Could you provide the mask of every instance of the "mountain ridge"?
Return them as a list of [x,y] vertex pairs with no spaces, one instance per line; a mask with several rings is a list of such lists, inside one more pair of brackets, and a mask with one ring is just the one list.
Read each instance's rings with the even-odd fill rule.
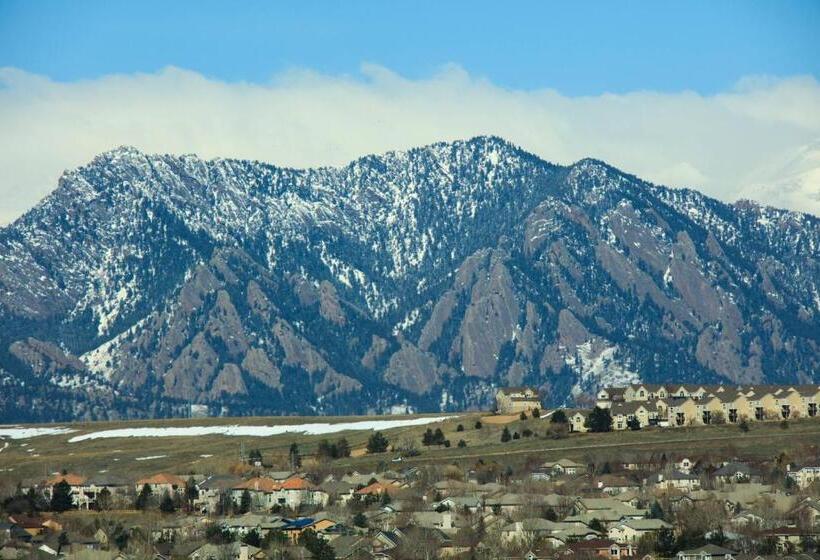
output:
[[[191,402],[233,413],[378,412],[406,406],[422,411],[488,405],[494,385],[525,382],[541,386],[551,403],[583,398],[600,383],[676,375],[676,379],[745,381],[814,379],[818,371],[818,218],[744,202],[725,204],[693,191],[656,186],[590,157],[566,167],[551,164],[498,137],[478,137],[360,158],[343,167],[291,169],[254,161],[145,154],[131,147],[118,147],[61,176],[56,190],[18,220],[0,230],[0,318],[7,328],[0,338],[0,377],[12,396],[0,399],[0,419],[31,418],[33,400],[20,387],[38,387],[56,403],[36,419],[183,414]],[[95,380],[87,395],[60,394],[60,384],[74,378]],[[662,367],[655,354],[672,360]]]

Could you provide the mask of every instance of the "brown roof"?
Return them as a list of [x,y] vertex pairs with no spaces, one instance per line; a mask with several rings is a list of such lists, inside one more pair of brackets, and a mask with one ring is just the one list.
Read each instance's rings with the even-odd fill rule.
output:
[[137,481],[137,485],[142,485],[146,484],[153,485],[168,484],[183,488],[186,482],[184,479],[176,475],[165,473],[159,473],[150,477],[141,479]]
[[281,483],[281,488],[284,490],[310,490],[314,489],[314,485],[309,481],[303,478],[295,477],[287,480]]
[[268,492],[268,493],[277,491],[281,489],[281,485],[272,479],[264,477],[254,477],[238,484],[232,487],[236,490],[245,490],[261,492]]
[[46,481],[46,485],[51,486],[59,483],[63,481],[67,482],[71,486],[79,486],[84,484],[87,479],[83,476],[71,473],[64,474],[66,475],[61,474],[51,478]]

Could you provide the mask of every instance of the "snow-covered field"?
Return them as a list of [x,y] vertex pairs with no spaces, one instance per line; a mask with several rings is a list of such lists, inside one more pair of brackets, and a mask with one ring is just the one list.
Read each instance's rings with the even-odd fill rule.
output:
[[329,423],[313,423],[269,426],[257,425],[194,426],[182,427],[145,427],[114,429],[88,433],[72,437],[68,442],[73,443],[97,439],[140,437],[187,437],[213,435],[236,436],[256,436],[267,437],[290,433],[313,435],[331,434],[345,431],[380,430],[426,425],[447,420],[454,416],[439,416],[422,418],[395,420],[381,420]]
[[26,428],[18,426],[0,426],[0,438],[19,439],[26,439],[41,436],[66,434],[75,432],[78,430],[62,427],[40,427]]

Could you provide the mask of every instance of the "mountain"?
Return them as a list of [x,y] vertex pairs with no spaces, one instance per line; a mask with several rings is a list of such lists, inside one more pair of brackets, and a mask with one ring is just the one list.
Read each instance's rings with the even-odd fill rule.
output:
[[550,164],[497,137],[482,137],[362,158],[342,168],[287,169],[260,162],[144,154],[132,148],[117,148],[62,176],[52,194],[0,234],[0,421],[90,419],[186,414],[193,404],[232,414],[312,414],[382,412],[405,406],[420,411],[488,406],[498,385],[534,384],[551,404],[585,400],[601,384],[635,381],[739,382],[820,382],[820,219],[743,201],[729,206],[695,192],[655,186],[593,159],[565,167]]

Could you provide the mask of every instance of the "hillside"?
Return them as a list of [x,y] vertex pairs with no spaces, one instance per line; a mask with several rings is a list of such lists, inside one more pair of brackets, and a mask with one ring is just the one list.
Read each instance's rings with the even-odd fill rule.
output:
[[548,404],[583,398],[599,385],[625,381],[815,382],[820,368],[820,221],[814,216],[742,203],[727,205],[694,192],[654,186],[593,159],[565,167],[552,165],[500,139],[481,137],[360,159],[343,168],[294,170],[257,162],[146,154],[120,147],[63,176],[53,193],[0,234],[0,420],[108,419],[185,414],[193,403],[233,414],[347,414],[389,411],[394,404],[428,412],[488,406],[497,385],[531,383],[543,389]]

